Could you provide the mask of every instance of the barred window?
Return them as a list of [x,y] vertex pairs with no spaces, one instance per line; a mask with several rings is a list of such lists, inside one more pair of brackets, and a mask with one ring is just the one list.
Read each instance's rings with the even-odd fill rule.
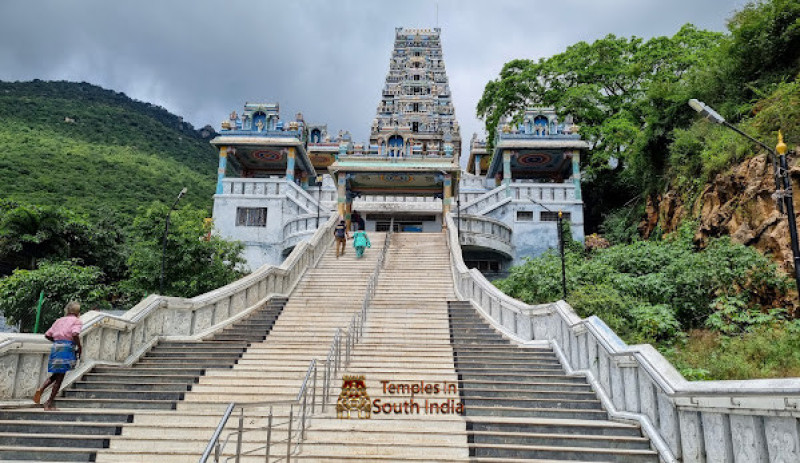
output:
[[531,211],[517,211],[516,214],[516,220],[519,222],[532,222],[533,220],[533,212]]
[[236,226],[266,227],[267,219],[267,208],[241,208],[237,208],[237,213]]
[[[540,214],[540,221],[545,222],[554,222],[558,220],[558,212],[542,211]],[[564,221],[570,221],[571,217],[570,212],[563,212],[562,217]]]

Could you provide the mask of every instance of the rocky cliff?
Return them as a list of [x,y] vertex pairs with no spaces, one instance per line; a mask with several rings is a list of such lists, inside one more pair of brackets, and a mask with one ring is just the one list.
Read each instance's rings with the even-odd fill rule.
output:
[[[751,246],[772,257],[787,273],[792,271],[792,254],[786,217],[778,212],[773,196],[775,189],[772,164],[768,161],[766,155],[762,154],[748,159],[734,166],[724,173],[717,175],[711,183],[707,184],[695,198],[687,198],[685,192],[672,189],[648,200],[645,219],[640,225],[640,230],[646,238],[658,228],[666,232],[674,232],[684,219],[696,220],[699,226],[695,239],[702,247],[708,238],[729,235],[733,241]],[[793,186],[795,211],[800,211],[800,166],[795,156],[790,156],[790,174]]]

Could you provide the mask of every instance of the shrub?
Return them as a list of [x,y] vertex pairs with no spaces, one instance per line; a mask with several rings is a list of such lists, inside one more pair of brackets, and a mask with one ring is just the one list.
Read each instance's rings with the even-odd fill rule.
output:
[[64,261],[62,262],[42,262],[37,270],[15,270],[11,276],[0,279],[0,310],[14,324],[21,323],[21,331],[30,332],[34,326],[36,309],[40,292],[44,292],[45,297],[40,320],[40,333],[62,315],[64,306],[71,300],[78,300],[82,305],[82,311],[97,308],[108,308],[105,299],[109,289],[102,284],[103,274],[97,267],[79,265],[76,261]]
[[594,315],[600,318],[613,330],[620,335],[627,334],[630,330],[629,313],[633,302],[625,297],[612,286],[604,284],[580,286],[570,293],[568,301],[580,316],[585,317]]
[[654,342],[657,341],[670,341],[680,333],[680,324],[675,317],[672,309],[668,305],[662,304],[638,304],[631,308],[630,312],[633,322],[636,335],[640,336],[642,340]]

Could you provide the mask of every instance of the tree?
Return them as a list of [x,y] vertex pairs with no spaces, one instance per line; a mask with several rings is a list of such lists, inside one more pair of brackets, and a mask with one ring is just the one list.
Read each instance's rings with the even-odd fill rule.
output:
[[0,261],[6,263],[12,270],[16,268],[34,270],[42,260],[58,261],[78,258],[85,265],[100,267],[107,276],[113,280],[117,280],[125,276],[124,260],[124,234],[115,216],[107,212],[100,212],[101,218],[94,223],[67,209],[58,207],[26,205],[4,200],[0,205]]
[[17,269],[11,276],[0,279],[0,311],[14,324],[20,323],[22,331],[30,332],[34,326],[36,309],[40,292],[44,292],[45,297],[40,320],[40,327],[47,327],[63,314],[63,308],[71,299],[81,302],[83,311],[98,308],[107,308],[106,298],[109,289],[102,283],[104,276],[99,268],[91,266],[84,267],[73,261],[49,262],[44,261],[34,270]]
[[709,83],[704,85],[705,91],[702,96],[729,118],[737,118],[747,115],[751,108],[751,100],[763,98],[774,90],[777,84],[784,81],[794,81],[800,71],[800,4],[795,0],[756,0],[750,2],[734,14],[727,24],[731,36],[725,42],[719,57],[711,71],[705,76]]
[[477,115],[485,119],[487,133],[494,134],[501,119],[519,120],[525,108],[531,106],[553,106],[561,115],[572,114],[580,125],[580,134],[590,143],[591,151],[581,158],[584,173],[586,198],[593,198],[587,213],[587,225],[590,229],[598,224],[602,215],[646,191],[653,191],[659,188],[667,157],[672,126],[689,124],[691,115],[685,104],[688,92],[685,88],[693,69],[701,65],[718,46],[722,38],[722,34],[700,30],[687,23],[672,37],[656,37],[646,41],[636,37],[628,38],[609,35],[592,43],[580,42],[569,47],[565,52],[538,61],[514,60],[505,65],[498,79],[488,83],[477,108]]
[[[192,297],[230,283],[243,275],[244,258],[242,257],[243,245],[238,242],[229,242],[212,233],[206,241],[209,231],[203,220],[208,214],[203,210],[185,207],[172,212],[165,256],[164,294],[174,296]],[[157,292],[159,288],[164,220],[168,211],[168,205],[155,201],[150,207],[143,209],[133,223],[131,253],[128,262],[130,277],[125,285],[132,293]]]
[[630,39],[609,35],[592,43],[580,42],[567,48],[566,52],[535,62],[528,60],[514,60],[505,65],[498,80],[489,82],[477,108],[477,115],[485,119],[487,133],[494,134],[500,120],[505,117],[519,118],[526,107],[539,105],[555,107],[560,114],[572,114],[581,125],[580,133],[592,145],[592,151],[585,161],[590,173],[600,169],[607,169],[610,158],[625,160],[637,154],[637,145],[642,145],[643,130],[652,119],[652,110],[661,114],[665,111],[651,107],[648,92],[667,85],[681,82],[687,72],[702,61],[708,52],[718,45],[722,34],[700,30],[688,24],[672,37],[656,37],[647,41],[634,37]]

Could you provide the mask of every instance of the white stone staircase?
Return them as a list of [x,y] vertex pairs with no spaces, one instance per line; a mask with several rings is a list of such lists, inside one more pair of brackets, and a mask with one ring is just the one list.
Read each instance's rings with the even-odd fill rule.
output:
[[[242,402],[280,401],[294,399],[312,358],[323,358],[327,352],[336,329],[347,325],[354,312],[361,308],[368,278],[372,274],[383,243],[383,234],[371,233],[372,246],[361,259],[356,259],[352,247],[348,247],[345,255],[337,259],[332,246],[316,267],[308,271],[292,294],[266,340],[252,345],[232,369],[209,370],[177,406],[176,411],[137,411],[133,422],[124,426],[121,434],[111,439],[109,448],[98,451],[97,462],[197,462],[228,404],[233,401]],[[258,414],[249,414],[245,428],[263,427],[266,410]],[[288,406],[275,408],[275,417],[279,419],[288,415]],[[263,436],[255,433],[247,438],[263,442]],[[246,443],[244,450],[256,444]]]
[[[365,375],[369,398],[397,404],[409,400],[409,395],[384,393],[381,381],[397,383],[417,384],[423,381],[430,384],[457,383],[449,332],[447,301],[454,299],[448,251],[444,235],[440,233],[394,234],[372,304],[368,312],[365,332],[355,349],[351,363],[344,375]],[[315,417],[298,458],[304,461],[345,461],[349,462],[400,461],[452,462],[469,460],[466,426],[463,417],[457,414],[426,414],[423,406],[419,414],[373,414],[370,419],[337,419],[335,407],[328,409],[322,417]],[[439,403],[451,398],[458,401],[458,394],[440,394],[418,394],[414,400],[424,405],[425,398]],[[340,383],[333,389],[338,393]]]

